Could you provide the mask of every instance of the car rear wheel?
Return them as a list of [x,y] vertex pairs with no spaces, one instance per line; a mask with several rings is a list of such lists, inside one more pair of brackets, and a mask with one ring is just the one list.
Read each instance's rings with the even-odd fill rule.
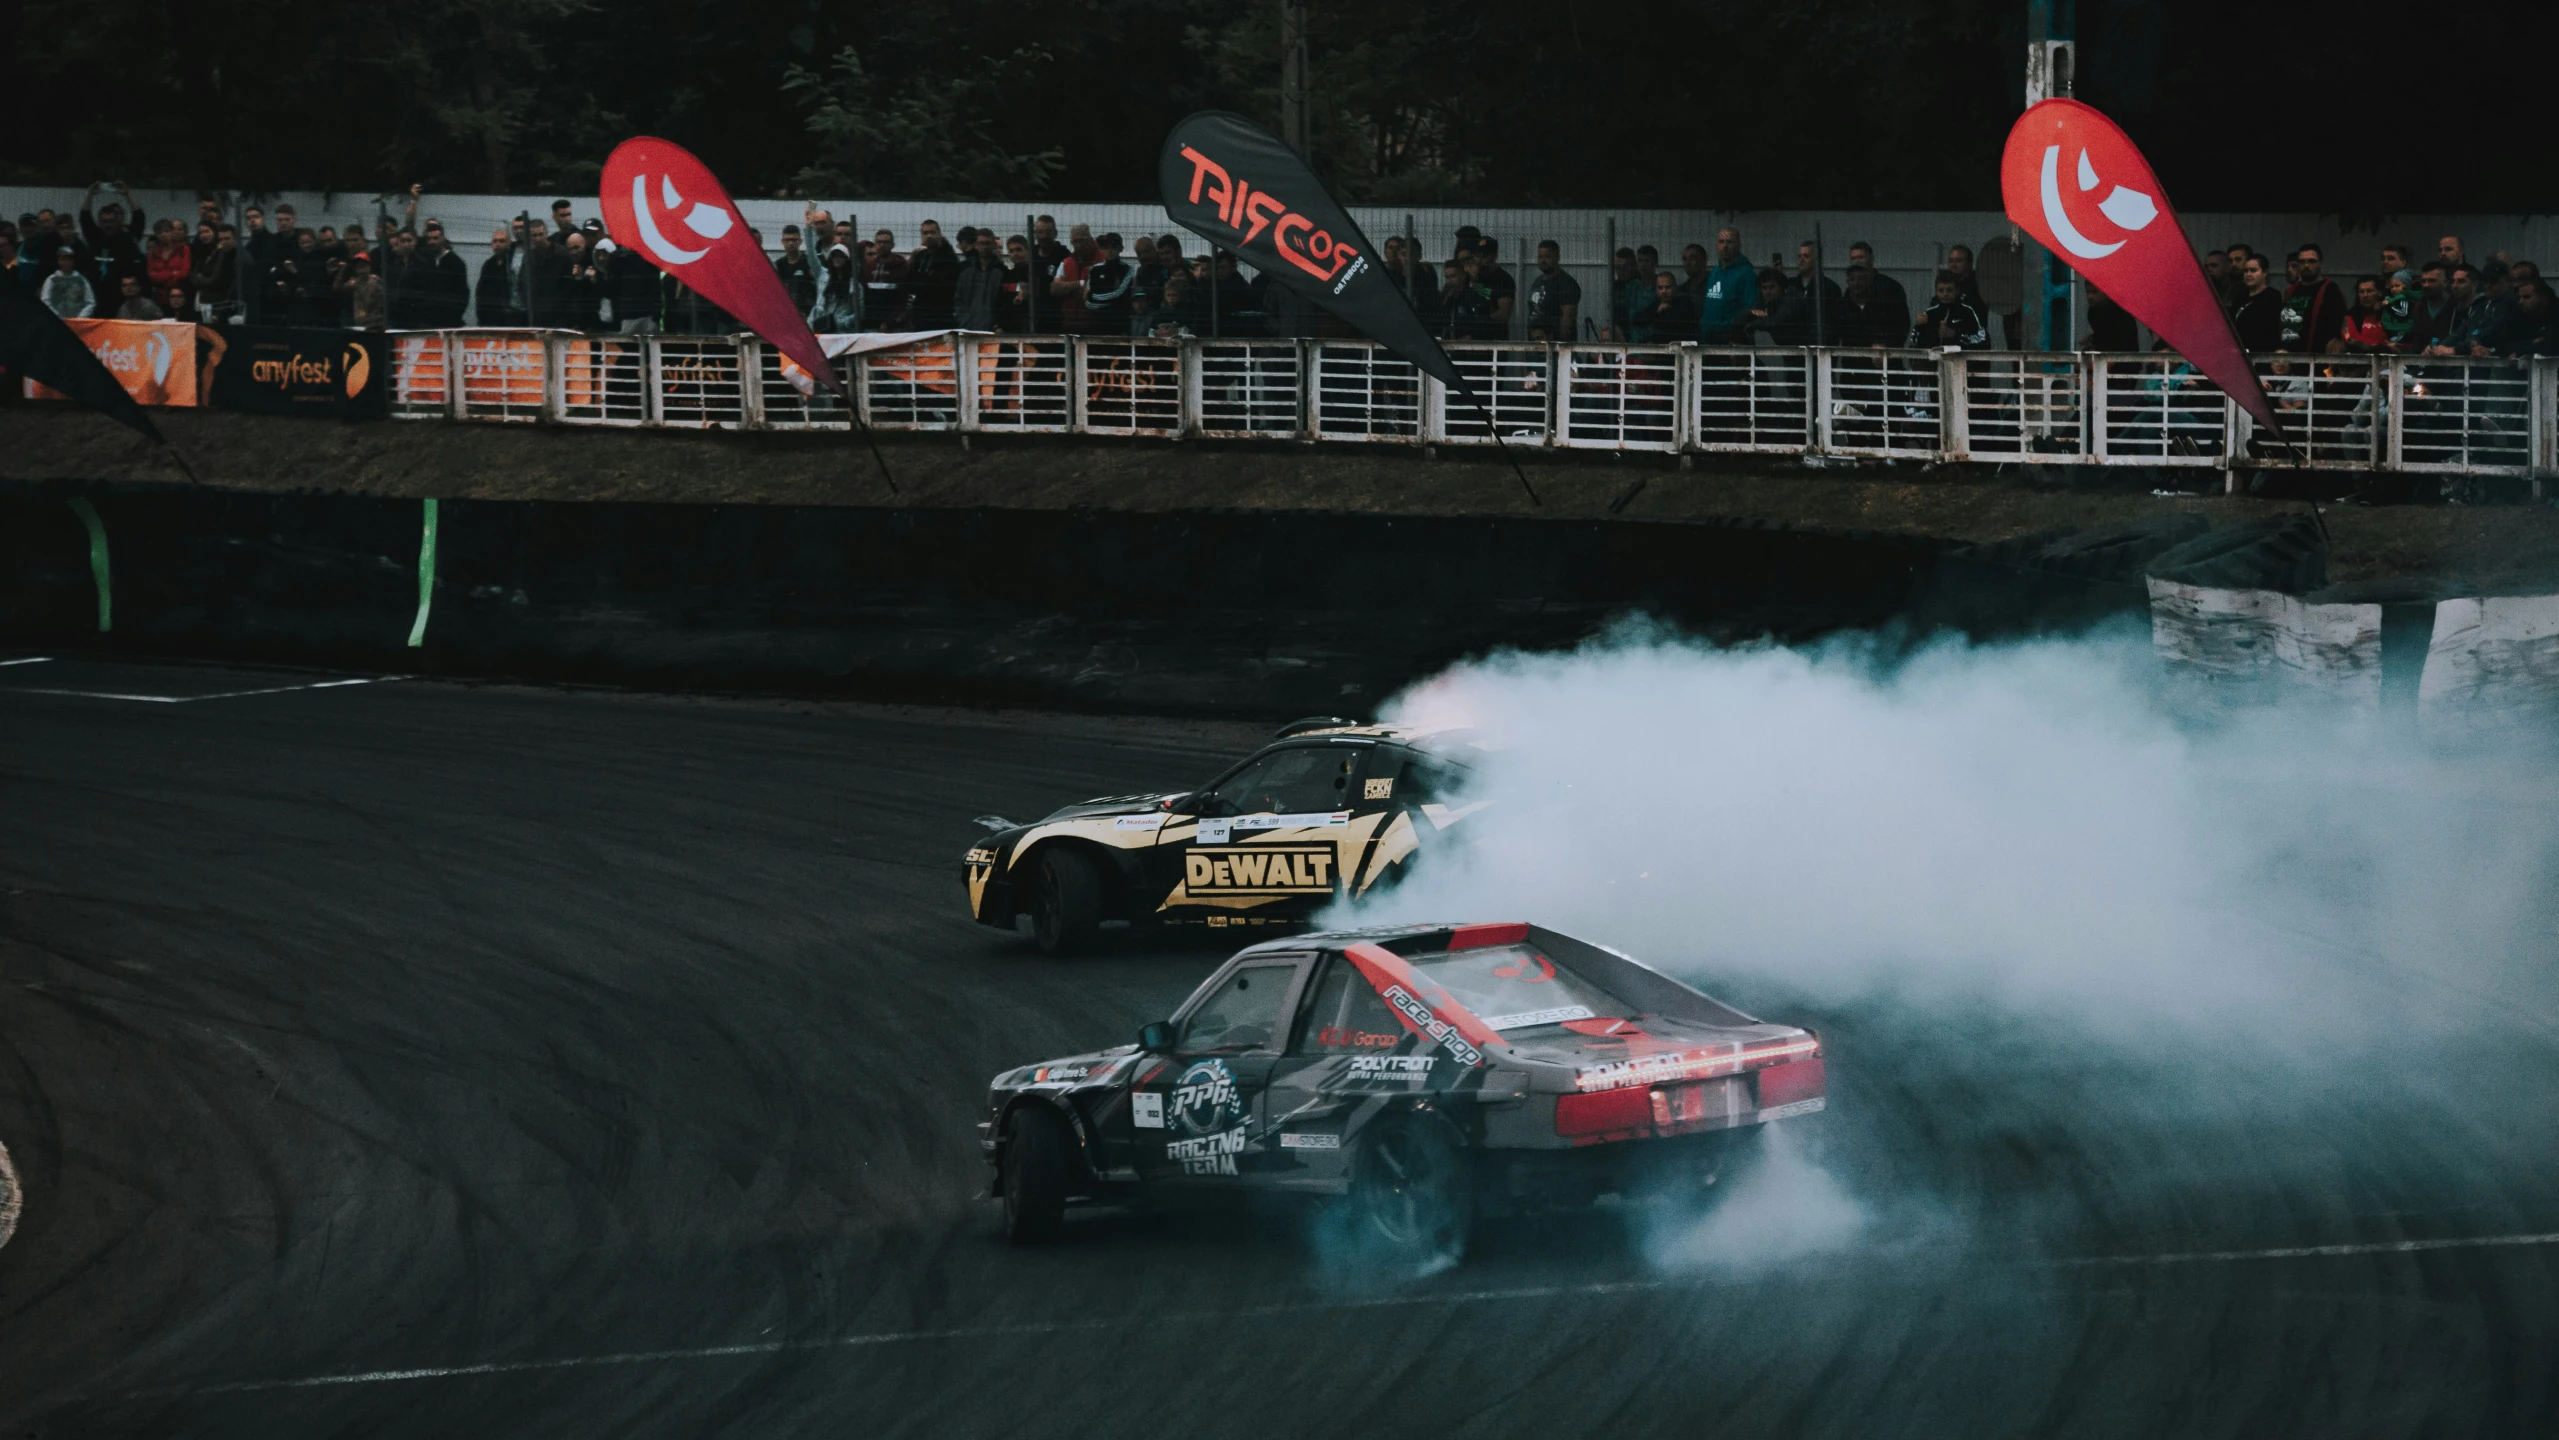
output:
[[1445,1124],[1424,1118],[1380,1124],[1361,1141],[1353,1160],[1348,1204],[1360,1239],[1401,1261],[1426,1265],[1457,1262],[1463,1257],[1473,1218],[1472,1194],[1465,1154]]
[[1009,1123],[1002,1196],[1005,1235],[1017,1247],[1053,1242],[1061,1233],[1069,1180],[1071,1138],[1063,1118],[1042,1106],[1018,1110]]
[[1031,906],[1034,942],[1043,953],[1066,956],[1089,948],[1099,933],[1101,905],[1100,885],[1090,860],[1069,847],[1053,846],[1041,853],[1034,865]]

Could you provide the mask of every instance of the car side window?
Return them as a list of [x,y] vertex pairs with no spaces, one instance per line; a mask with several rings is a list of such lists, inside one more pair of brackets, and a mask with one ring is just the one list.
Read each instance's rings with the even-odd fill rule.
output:
[[1334,956],[1319,984],[1294,1048],[1298,1054],[1378,1054],[1397,1049],[1409,1033],[1374,989],[1350,962]]
[[1282,1013],[1297,966],[1291,962],[1244,966],[1225,979],[1186,1019],[1176,1047],[1179,1054],[1190,1055],[1277,1050],[1286,1016]]
[[1327,813],[1352,807],[1354,782],[1365,747],[1345,746],[1295,746],[1274,750],[1254,760],[1200,796],[1198,813],[1212,818],[1265,813],[1284,814]]

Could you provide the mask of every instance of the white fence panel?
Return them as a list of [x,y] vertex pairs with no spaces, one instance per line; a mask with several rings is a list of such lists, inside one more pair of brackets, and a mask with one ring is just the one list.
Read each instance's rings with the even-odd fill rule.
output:
[[2250,362],[2283,426],[2283,441],[2256,429],[2253,419],[2242,413],[2237,422],[2245,456],[2264,462],[2367,469],[2379,462],[2385,439],[2384,412],[2389,402],[2380,362],[2369,356],[2259,355]]
[[881,429],[948,431],[961,428],[960,352],[950,339],[893,349],[869,352],[860,356],[858,393],[865,423]]
[[1709,347],[1696,352],[1691,446],[1707,452],[1789,453],[1809,450],[1814,442],[1811,352],[1795,349]]
[[693,336],[663,336],[650,338],[657,423],[670,427],[739,428],[747,422],[741,342],[731,337]]
[[531,422],[546,418],[550,388],[549,337],[535,330],[450,331],[448,343],[455,347],[460,378],[460,416],[467,419]]
[[2094,458],[2104,462],[2173,466],[2215,466],[2229,442],[2231,408],[2222,392],[2180,357],[2173,354],[2105,355],[2092,357],[2090,441]]
[[[791,378],[797,367],[786,371],[782,354],[771,346],[753,342],[762,424],[776,429],[849,428],[852,415],[839,393],[822,385],[812,385],[812,393],[804,396]],[[837,357],[830,363],[838,380],[850,385],[850,357]]]
[[1076,370],[1075,391],[1081,406],[1076,426],[1089,434],[1174,436],[1182,430],[1183,352],[1177,343],[1145,340],[1083,339],[1075,344]]
[[1421,373],[1410,364],[1366,342],[1322,341],[1312,345],[1315,382],[1314,431],[1319,439],[1412,443],[1422,440],[1423,389]]
[[2442,357],[2405,357],[2392,360],[2391,400],[2398,413],[2392,466],[2410,471],[2485,474],[2524,473],[2531,463],[2532,449],[2526,429],[2531,416],[2530,373],[2523,361]]
[[1681,352],[1673,347],[1642,348],[1575,344],[1559,350],[1563,410],[1560,444],[1574,448],[1671,450],[1680,444]]
[[1189,373],[1191,429],[1202,436],[1225,438],[1294,438],[1306,433],[1302,353],[1296,341],[1195,341]]
[[1068,338],[1063,336],[1026,336],[1022,337],[970,337],[964,349],[974,402],[974,429],[1010,433],[1063,433],[1072,426],[1074,388]]
[[641,336],[556,337],[551,347],[554,382],[552,418],[563,423],[617,426],[639,426],[653,421],[647,343]]
[[2084,368],[2079,356],[2061,355],[1969,352],[1949,357],[1961,376],[1961,401],[1955,411],[1957,426],[1951,449],[1956,459],[2072,463],[2084,456]]
[[1943,450],[1942,364],[1939,352],[1837,349],[1815,353],[1821,398],[1819,410],[1821,447],[1829,453],[1890,457],[1933,458]]
[[405,332],[392,335],[392,392],[388,409],[394,418],[454,418],[455,389],[452,373],[453,336],[447,332]]
[[1554,356],[1544,344],[1515,345],[1459,343],[1445,347],[1452,362],[1489,409],[1494,422],[1488,426],[1484,412],[1441,383],[1431,382],[1425,432],[1432,439],[1457,444],[1492,444],[1496,430],[1504,443],[1537,446],[1549,444],[1552,432]]

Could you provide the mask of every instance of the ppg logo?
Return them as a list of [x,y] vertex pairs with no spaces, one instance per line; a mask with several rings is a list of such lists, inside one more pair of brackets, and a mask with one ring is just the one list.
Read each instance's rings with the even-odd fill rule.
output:
[[1186,1134],[1197,1136],[1225,1130],[1241,1120],[1241,1104],[1234,1074],[1222,1060],[1209,1059],[1195,1062],[1182,1073],[1172,1091],[1170,1108],[1175,1125]]

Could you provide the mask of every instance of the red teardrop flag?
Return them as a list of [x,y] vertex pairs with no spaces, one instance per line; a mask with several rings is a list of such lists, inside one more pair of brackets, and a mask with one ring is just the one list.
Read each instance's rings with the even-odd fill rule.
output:
[[2108,117],[2082,102],[2056,98],[2034,105],[2021,116],[2007,141],[2001,170],[2006,214],[2159,336],[2262,424],[2280,433],[2281,427],[2161,186],[2137,147]]
[[842,391],[820,345],[720,183],[698,159],[674,143],[645,135],[625,141],[612,152],[604,167],[599,202],[611,237],[701,294],[819,380]]

